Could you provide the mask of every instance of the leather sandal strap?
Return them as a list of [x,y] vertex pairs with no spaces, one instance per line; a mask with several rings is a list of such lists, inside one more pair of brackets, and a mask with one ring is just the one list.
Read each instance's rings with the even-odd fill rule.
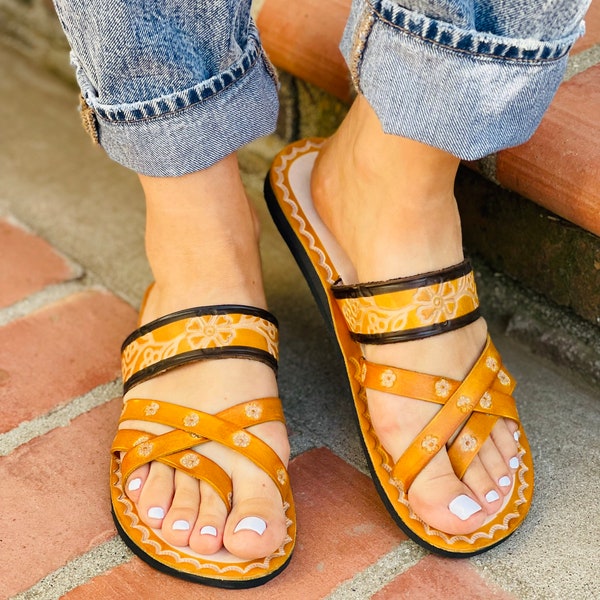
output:
[[[120,418],[119,423],[133,420],[153,422],[168,426],[174,429],[180,429],[196,436],[194,445],[202,444],[197,425],[208,413],[167,402],[150,399],[130,398],[124,404]],[[280,400],[276,397],[256,399],[235,405],[212,416],[234,424],[239,428],[247,427],[272,421],[286,422]]]
[[[457,471],[462,475],[491,431],[494,423],[501,416],[519,421],[513,398],[509,396],[515,385],[514,381],[502,366],[500,356],[488,337],[487,344],[475,365],[465,379],[456,387],[453,381],[444,379],[449,385],[447,397],[440,399],[430,381],[422,389],[430,388],[429,392],[421,394],[417,399],[435,402],[444,405],[422,430],[399,459],[392,470],[392,475],[407,491],[417,475],[442,448],[453,438],[450,448],[450,456]],[[403,395],[405,390],[400,386],[392,390],[392,393]],[[389,392],[391,388],[384,385],[376,389]],[[410,388],[415,389],[415,385],[409,384]],[[447,387],[443,385],[438,391]]]
[[461,480],[468,467],[478,453],[481,447],[490,434],[499,417],[493,415],[473,414],[447,449],[447,452],[455,474]]
[[[366,388],[423,401],[431,402],[444,405],[460,387],[461,382],[456,380],[374,363],[363,359],[361,381]],[[499,368],[496,378],[488,389],[484,391],[473,410],[487,415],[518,420],[518,415],[515,402],[511,395],[516,384],[505,368]]]
[[229,511],[231,507],[232,482],[226,472],[215,462],[191,449],[195,441],[185,432],[175,430],[163,435],[155,436],[142,431],[129,429],[123,429],[118,431],[112,446],[112,452],[125,452],[121,464],[121,477],[125,482],[134,470],[153,461],[157,461],[207,483],[216,491]]
[[210,441],[214,441],[239,452],[252,461],[268,474],[277,486],[284,501],[289,501],[291,494],[287,470],[275,452],[262,440],[245,429],[248,427],[269,421],[285,422],[279,398],[265,398],[245,402],[214,415],[162,401],[147,399],[129,399],[125,404],[120,421],[139,420],[166,425],[174,429],[162,435],[154,436],[140,432],[129,433],[125,430],[119,430],[112,448],[112,452],[127,452],[122,460],[122,471],[124,479],[137,468],[155,460],[179,468],[178,464],[185,455],[191,463],[190,453],[192,448]]
[[353,339],[359,343],[374,344],[386,344],[425,338],[463,327],[479,318],[479,305],[473,271],[469,261],[435,272],[379,282],[351,285],[334,284],[332,292],[345,319]]
[[125,393],[135,385],[169,369],[194,361],[210,358],[245,358],[264,362],[276,370],[278,358],[278,324],[274,316],[267,311],[252,307],[237,305],[220,305],[187,309],[162,317],[135,330],[124,342],[122,348],[122,373]]

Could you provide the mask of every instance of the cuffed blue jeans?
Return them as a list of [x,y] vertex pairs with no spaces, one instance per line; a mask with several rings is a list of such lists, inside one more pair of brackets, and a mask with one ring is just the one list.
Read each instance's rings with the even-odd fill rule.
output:
[[[72,49],[71,56],[83,97],[92,114],[99,142],[113,160],[139,173],[154,176],[176,176],[207,168],[247,143],[275,130],[278,107],[276,76],[260,44],[259,35],[249,13],[251,0],[55,0],[56,9]],[[444,150],[464,159],[474,159],[523,142],[533,134],[563,77],[569,48],[583,32],[583,17],[591,0],[354,0],[341,45],[357,91],[365,96],[388,133],[411,138]]]

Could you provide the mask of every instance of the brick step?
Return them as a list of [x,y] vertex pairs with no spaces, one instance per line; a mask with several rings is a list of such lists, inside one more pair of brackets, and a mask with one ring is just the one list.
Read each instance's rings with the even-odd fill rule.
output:
[[[518,193],[588,231],[600,236],[600,145],[596,142],[600,134],[600,66],[592,66],[563,83],[537,132],[529,142],[519,147],[499,152],[494,165],[487,161],[486,174],[503,186]],[[317,0],[265,0],[258,8],[257,21],[266,50],[276,66],[301,79],[317,86],[346,103],[352,98],[348,71],[337,45],[350,7],[350,0],[331,0],[325,4]],[[600,43],[600,4],[593,3],[587,15],[587,34],[574,46],[573,57],[584,52],[588,54]]]

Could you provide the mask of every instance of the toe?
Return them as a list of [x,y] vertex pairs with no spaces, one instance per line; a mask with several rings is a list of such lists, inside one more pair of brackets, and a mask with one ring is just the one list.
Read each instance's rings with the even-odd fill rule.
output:
[[278,489],[266,474],[252,465],[253,477],[245,478],[237,485],[234,476],[234,505],[226,523],[224,535],[224,546],[232,553],[241,558],[248,559],[265,557],[277,550],[285,539],[287,528],[280,495]]
[[512,485],[514,468],[513,470],[509,465],[511,458],[506,458],[501,454],[493,440],[488,438],[481,448],[478,457],[479,461],[483,466],[488,474],[490,479],[493,483],[494,488],[503,496],[509,493]]
[[516,457],[518,453],[518,444],[515,435],[518,430],[516,424],[503,418],[497,422],[491,434],[491,438],[495,445],[498,451],[502,456],[506,463],[509,464],[512,458]]
[[129,476],[125,487],[125,491],[127,495],[134,503],[138,504],[144,484],[148,476],[150,468],[150,465],[145,465],[137,469]]
[[[501,506],[504,492],[498,485],[498,478],[490,475],[480,458],[483,451],[483,446],[479,455],[475,457],[462,479],[463,483],[468,487],[483,509],[488,515],[497,512]],[[495,453],[499,468],[502,469],[504,463],[499,455],[496,451]],[[493,444],[490,444],[493,450],[495,450]]]
[[173,499],[170,507],[162,523],[162,532],[166,541],[175,546],[187,546],[192,532],[192,528],[197,518],[200,495],[199,484],[197,480],[179,471],[176,471],[174,481],[175,489]]
[[174,492],[174,470],[158,462],[153,462],[150,466],[148,476],[143,486],[137,506],[139,515],[143,522],[154,528],[160,528],[171,504]]
[[244,559],[261,558],[274,552],[279,548],[285,537],[286,530],[285,521],[282,517],[281,505],[275,511],[264,498],[251,498],[243,501],[230,513],[225,530],[224,545],[232,553]]
[[223,533],[227,516],[227,512],[226,507],[222,500],[215,490],[207,482],[200,482],[200,506],[197,519],[190,537],[189,542],[190,547],[195,551],[201,554],[212,554],[218,551],[222,547]]
[[487,513],[482,502],[465,483],[461,482],[454,474],[449,458],[445,452],[441,451],[417,477],[409,490],[408,497],[411,507],[420,518],[434,528],[450,534],[467,534],[481,527],[487,517]]

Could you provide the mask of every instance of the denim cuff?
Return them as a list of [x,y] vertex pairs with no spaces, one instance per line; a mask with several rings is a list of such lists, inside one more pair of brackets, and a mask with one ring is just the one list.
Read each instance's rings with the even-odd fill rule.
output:
[[275,130],[278,111],[277,83],[274,69],[264,54],[257,34],[250,34],[243,54],[228,69],[190,88],[168,95],[136,103],[109,105],[100,103],[95,90],[75,56],[72,59],[84,101],[93,113],[97,140],[111,159],[141,174],[152,176],[179,176],[209,167],[248,143]]
[[385,132],[413,139],[444,150],[462,159],[474,160],[504,148],[520,144],[532,136],[563,78],[569,49],[583,31],[582,23],[571,35],[552,41],[508,38],[465,28],[410,11],[389,0],[354,0],[350,17],[340,46],[347,62],[357,91],[364,95],[378,116]]

